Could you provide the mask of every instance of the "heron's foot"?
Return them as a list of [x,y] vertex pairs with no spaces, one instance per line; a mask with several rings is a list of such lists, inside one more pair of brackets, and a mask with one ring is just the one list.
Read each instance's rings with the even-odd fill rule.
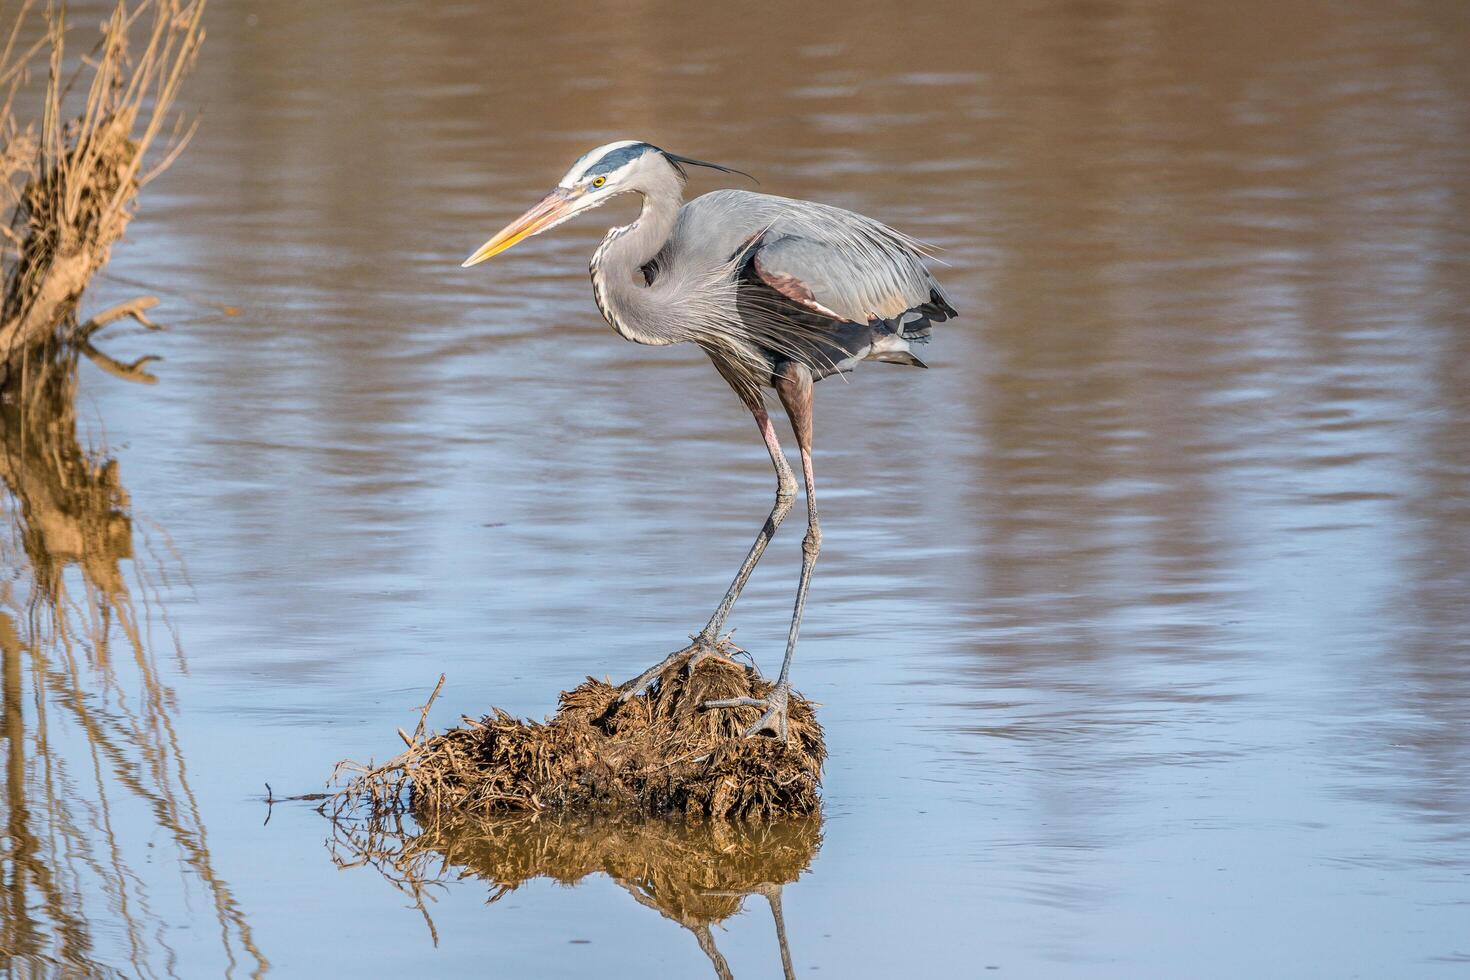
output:
[[[734,664],[730,654],[726,652],[726,648],[700,644],[696,646],[694,652],[690,655],[685,667],[686,673],[692,675],[699,664],[708,659],[712,659]],[[744,653],[744,651],[729,645],[735,652]]]
[[642,692],[672,664],[698,650],[697,643],[670,654],[662,660],[640,674],[619,686],[615,704],[625,703]]
[[692,636],[690,645],[671,653],[662,660],[639,675],[619,686],[615,704],[625,703],[642,692],[669,668],[682,660],[687,660],[686,670],[692,672],[695,666],[706,658],[715,657],[724,658],[716,638],[703,633]]
[[790,687],[788,683],[780,682],[767,696],[759,698],[743,697],[705,701],[702,709],[711,709],[735,707],[757,707],[766,709],[758,720],[743,733],[743,737],[752,737],[767,731],[785,743],[788,737],[788,706]]

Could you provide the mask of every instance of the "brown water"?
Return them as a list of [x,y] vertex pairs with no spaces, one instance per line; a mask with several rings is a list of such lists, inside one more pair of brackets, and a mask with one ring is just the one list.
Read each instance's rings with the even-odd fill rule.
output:
[[[118,331],[103,345],[121,360],[161,353],[156,387],[129,384],[84,365],[74,414],[6,424],[5,729],[4,964],[17,975],[89,966],[131,975],[320,975],[715,976],[710,942],[737,977],[781,976],[782,951],[767,898],[780,901],[791,971],[800,976],[1455,976],[1470,968],[1470,7],[1455,2],[1173,4],[1099,1],[1021,4],[583,5],[211,4],[206,52],[189,89],[203,124],[179,165],[153,187],[110,271],[164,293],[165,336]],[[578,221],[471,272],[457,263],[593,145],[627,136],[757,172],[764,190],[858,208],[941,246],[960,321],[940,329],[925,372],[875,366],[819,386],[817,441],[825,536],[794,679],[823,709],[830,748],[824,825],[766,868],[752,843],[583,825],[462,848],[427,902],[438,945],[413,901],[373,867],[337,870],[328,827],[304,802],[265,808],[259,797],[316,791],[338,758],[388,755],[441,671],[449,676],[433,724],[495,704],[536,717],[584,673],[630,676],[704,622],[765,512],[772,479],[755,431],[699,351],[624,344],[597,317],[585,266],[613,211]],[[736,613],[737,640],[775,666],[800,556],[795,533],[776,540]],[[114,278],[88,298],[97,305],[139,291]]]

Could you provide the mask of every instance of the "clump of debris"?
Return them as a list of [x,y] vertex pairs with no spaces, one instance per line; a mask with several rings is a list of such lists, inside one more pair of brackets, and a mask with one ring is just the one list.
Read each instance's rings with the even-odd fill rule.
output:
[[544,723],[519,720],[498,709],[479,719],[463,716],[461,725],[435,735],[425,731],[425,718],[440,688],[435,689],[412,736],[400,729],[407,750],[381,766],[343,762],[334,777],[344,784],[323,808],[340,813],[364,808],[371,814],[409,813],[419,818],[455,813],[619,810],[723,819],[768,818],[817,812],[825,746],[812,703],[792,692],[788,703],[788,738],[742,735],[762,714],[758,707],[705,709],[707,700],[766,697],[775,685],[732,658],[733,648],[723,643],[718,650],[690,650],[687,656],[672,660],[645,692],[621,700],[619,687],[591,678],[561,696],[557,713]]

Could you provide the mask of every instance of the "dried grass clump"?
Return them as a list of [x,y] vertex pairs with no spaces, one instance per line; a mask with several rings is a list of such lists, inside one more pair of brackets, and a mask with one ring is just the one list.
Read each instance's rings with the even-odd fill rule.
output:
[[[171,163],[190,135],[171,114],[182,81],[201,45],[204,0],[119,0],[101,26],[95,47],[68,59],[66,7],[48,2],[40,19],[31,17],[39,5],[30,0],[19,6],[13,23],[0,28],[0,210],[4,210],[4,291],[0,303],[0,384],[14,387],[17,375],[35,359],[39,370],[48,363],[31,355],[61,347],[79,348],[107,319],[79,323],[75,307],[94,273],[104,265],[133,214],[138,190]],[[130,315],[152,327],[141,311],[153,304],[146,298],[113,309],[111,319]],[[35,94],[28,90],[33,65],[45,55],[45,89]],[[161,137],[165,145],[161,159],[144,171],[144,159]]]
[[422,821],[444,813],[483,814],[510,811],[623,810],[716,818],[762,818],[816,812],[825,747],[811,703],[793,693],[789,703],[789,740],[741,735],[761,713],[754,707],[702,710],[705,700],[765,696],[775,685],[729,658],[727,647],[718,653],[693,653],[669,665],[648,691],[618,705],[615,686],[592,679],[562,694],[557,714],[546,723],[522,722],[497,709],[478,721],[465,716],[462,726],[426,736],[422,719],[413,737],[399,730],[408,750],[380,767],[343,763],[338,772],[354,774],[332,802],[338,812],[362,805],[375,812],[408,811]]

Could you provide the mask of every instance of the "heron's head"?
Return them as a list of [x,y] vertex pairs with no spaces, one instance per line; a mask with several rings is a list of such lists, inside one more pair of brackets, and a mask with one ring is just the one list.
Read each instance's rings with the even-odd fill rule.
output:
[[494,236],[462,263],[463,268],[476,265],[526,239],[553,228],[580,213],[591,210],[622,194],[635,192],[646,195],[665,188],[677,191],[687,176],[685,165],[703,166],[729,173],[750,175],[724,166],[675,155],[642,141],[622,140],[601,146],[582,156],[563,177],[555,189],[532,208]]

